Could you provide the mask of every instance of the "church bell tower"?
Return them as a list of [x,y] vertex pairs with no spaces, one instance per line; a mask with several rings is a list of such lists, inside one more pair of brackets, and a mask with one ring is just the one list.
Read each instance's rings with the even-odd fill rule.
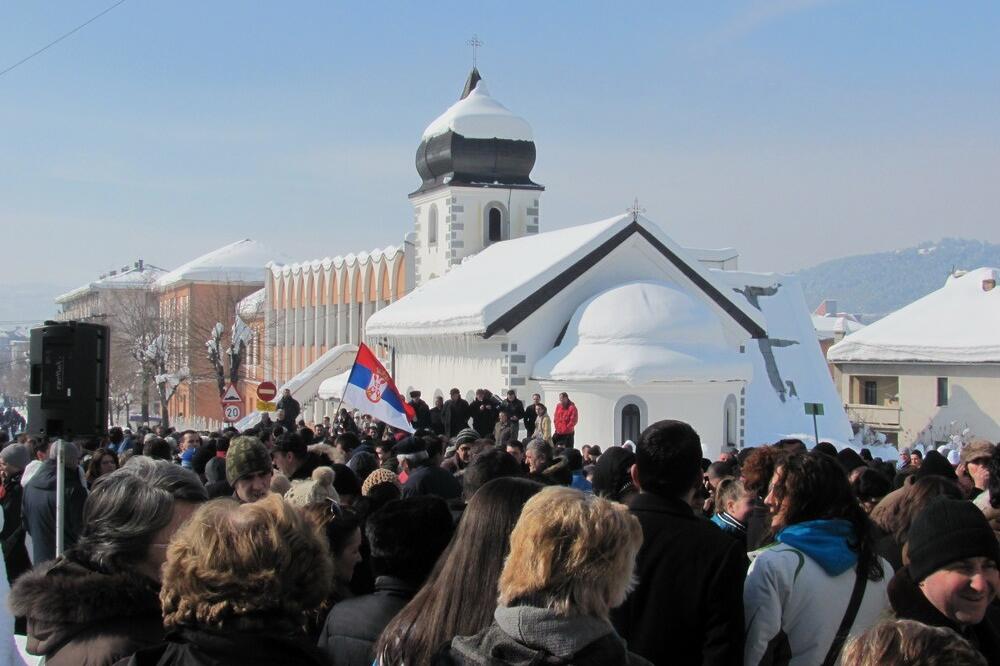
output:
[[539,199],[545,188],[529,179],[537,156],[531,127],[524,119],[512,113],[490,95],[478,70],[473,67],[459,100],[426,128],[416,154],[416,168],[422,179],[421,186],[408,196],[414,208],[416,241],[415,274],[417,286],[446,272],[466,258],[497,242],[537,233],[539,229]]

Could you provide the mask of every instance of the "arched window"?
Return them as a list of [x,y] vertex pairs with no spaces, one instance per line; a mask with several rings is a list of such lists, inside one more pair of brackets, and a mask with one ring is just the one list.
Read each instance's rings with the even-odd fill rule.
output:
[[431,204],[428,215],[428,245],[432,246],[437,244],[438,232],[438,210],[436,204]]
[[503,215],[500,209],[494,207],[489,209],[488,220],[488,243],[496,242],[504,240],[503,235]]
[[738,446],[738,416],[737,401],[735,395],[729,395],[726,399],[724,409],[724,435],[726,446]]
[[641,415],[639,407],[634,404],[630,403],[623,406],[621,412],[621,443],[630,440],[635,442],[639,439],[639,435],[641,431]]

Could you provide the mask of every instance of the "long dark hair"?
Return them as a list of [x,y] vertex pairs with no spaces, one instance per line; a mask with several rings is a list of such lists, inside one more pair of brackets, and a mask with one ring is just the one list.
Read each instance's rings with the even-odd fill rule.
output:
[[491,625],[496,604],[499,577],[509,548],[509,537],[527,500],[543,488],[541,484],[521,478],[503,477],[487,482],[470,499],[453,539],[438,561],[427,582],[403,610],[392,620],[379,637],[374,653],[381,666],[396,666],[404,664],[427,664],[442,645],[456,636],[473,635]]
[[849,547],[858,554],[858,571],[874,582],[884,577],[883,567],[875,550],[872,525],[868,516],[854,495],[844,471],[834,458],[821,453],[798,453],[790,456],[779,465],[783,472],[773,491],[785,508],[785,524],[790,525],[819,519],[843,519],[848,521],[853,529],[853,539],[849,539]]

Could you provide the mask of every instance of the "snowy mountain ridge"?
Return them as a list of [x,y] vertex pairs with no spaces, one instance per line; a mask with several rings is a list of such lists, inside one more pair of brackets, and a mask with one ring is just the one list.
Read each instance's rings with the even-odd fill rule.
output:
[[900,308],[942,287],[953,270],[971,270],[979,267],[1000,265],[1000,245],[969,239],[944,238],[937,242],[925,242],[911,248],[837,258],[797,272],[809,307],[816,307],[824,299],[836,299],[838,311],[864,315],[863,322],[868,323]]

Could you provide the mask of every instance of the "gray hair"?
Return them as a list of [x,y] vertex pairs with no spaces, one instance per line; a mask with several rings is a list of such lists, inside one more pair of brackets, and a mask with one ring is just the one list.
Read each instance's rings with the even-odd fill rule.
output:
[[88,562],[100,570],[109,573],[131,569],[133,565],[145,559],[153,535],[169,524],[172,519],[175,501],[200,502],[208,500],[205,488],[193,472],[165,461],[135,456],[122,468],[99,478],[84,505],[82,530],[78,541],[73,550],[76,559]]
[[529,451],[533,451],[537,454],[541,455],[545,460],[550,461],[554,459],[554,454],[553,447],[543,440],[534,438],[526,445],[526,453]]

